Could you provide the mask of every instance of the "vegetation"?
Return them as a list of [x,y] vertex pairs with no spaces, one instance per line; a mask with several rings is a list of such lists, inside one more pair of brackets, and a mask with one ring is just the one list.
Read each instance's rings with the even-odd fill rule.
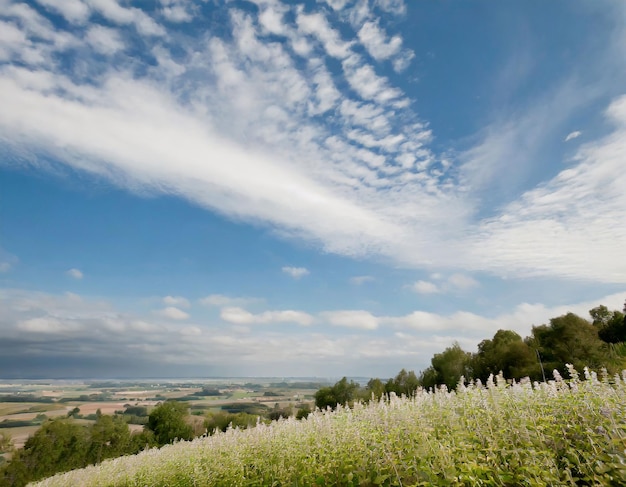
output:
[[66,419],[56,419],[45,422],[37,432],[27,440],[24,448],[14,451],[12,460],[0,471],[0,486],[15,487],[22,486],[31,481],[40,479],[55,473],[83,467],[92,464],[98,463],[105,459],[138,452],[148,445],[155,445],[150,432],[133,436],[122,418],[101,415],[94,424],[88,427]]
[[188,415],[188,407],[180,402],[172,401],[167,401],[157,406],[150,414],[148,418],[147,428],[153,432],[155,440],[159,446],[172,443],[176,440],[189,440],[193,438],[193,428],[185,420]]
[[[272,383],[265,393],[261,384],[248,384],[258,396],[251,398],[248,390],[192,384],[166,389],[178,395],[175,401],[156,394],[163,401],[151,410],[144,406],[127,404],[112,417],[99,413],[82,416],[78,405],[68,411],[65,419],[48,420],[43,413],[32,419],[7,419],[0,423],[0,428],[43,424],[21,449],[15,449],[8,435],[0,433],[0,486],[20,486],[56,473],[79,468],[155,446],[171,453],[171,459],[153,451],[140,456],[148,463],[157,457],[170,467],[159,470],[156,464],[147,469],[126,459],[115,463],[131,470],[118,475],[107,466],[94,470],[96,479],[104,471],[102,485],[570,485],[625,485],[626,419],[626,375],[609,377],[626,367],[626,319],[623,313],[599,306],[590,310],[591,321],[569,312],[533,329],[527,338],[504,328],[479,344],[476,353],[466,352],[456,343],[432,357],[430,366],[418,375],[405,369],[385,381],[373,377],[365,387],[344,377],[332,386],[321,386],[314,395],[316,412],[306,402],[292,403],[304,396],[283,390],[296,388],[290,383]],[[6,396],[10,402],[60,402],[106,400],[118,394],[109,389],[93,394],[38,401],[38,395],[17,392]],[[608,371],[601,382],[586,369],[587,381],[579,381],[577,371],[589,364],[594,369]],[[132,435],[127,423],[144,424],[144,432]],[[27,411],[37,413],[55,405],[33,404]],[[91,486],[92,477],[66,477],[72,483],[77,479]],[[186,447],[171,444],[205,435]],[[555,380],[547,384],[545,374],[553,369]],[[262,400],[278,400],[271,409]],[[225,463],[216,467],[213,453]],[[569,372],[572,378],[568,383],[560,378]],[[181,449],[191,456],[186,459],[179,455]]]
[[317,410],[301,421],[291,418],[240,431],[233,429],[214,435],[104,462],[99,466],[74,471],[45,480],[36,485],[50,487],[73,485],[90,486],[259,486],[263,485],[390,486],[469,486],[626,485],[626,376],[597,379],[593,373],[587,373],[588,380],[580,380],[572,367],[570,381],[562,380],[557,370],[554,381],[533,384],[528,380],[508,384],[501,375],[485,383],[461,384],[454,393],[443,387],[430,392],[420,388],[412,397],[397,398],[393,393],[389,398],[367,404],[356,402],[352,408],[337,406],[336,410]]

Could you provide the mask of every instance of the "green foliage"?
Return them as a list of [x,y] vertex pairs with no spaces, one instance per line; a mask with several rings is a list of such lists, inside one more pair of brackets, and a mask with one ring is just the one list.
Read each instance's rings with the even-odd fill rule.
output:
[[609,311],[607,307],[603,305],[601,305],[589,311],[593,320],[593,324],[598,330],[598,335],[600,339],[607,343],[618,343],[626,341],[626,316],[621,311]]
[[11,452],[14,450],[14,445],[11,437],[8,433],[0,432],[0,453],[4,453]]
[[186,418],[188,415],[188,408],[185,404],[174,401],[166,401],[156,406],[149,415],[148,421],[146,428],[153,432],[156,441],[159,446],[171,443],[177,440],[189,440],[193,438],[193,430],[190,424],[187,423]]
[[36,396],[32,394],[2,394],[0,397],[0,402],[24,402],[49,403],[53,403],[54,399],[50,397],[42,396]]
[[626,460],[624,437],[626,429],[626,381],[620,378],[598,380],[589,372],[587,380],[571,379],[533,385],[528,381],[508,385],[501,376],[484,386],[462,386],[456,392],[419,390],[410,398],[391,398],[366,405],[356,402],[352,408],[338,406],[336,411],[315,411],[305,420],[290,419],[240,431],[232,430],[209,437],[103,463],[99,468],[73,472],[48,480],[40,486],[57,487],[70,485],[119,487],[162,486],[334,486],[525,486],[626,485]]
[[376,400],[379,400],[387,393],[385,385],[379,378],[373,378],[369,380],[362,398],[365,401],[369,401],[372,397]]
[[550,319],[550,324],[532,328],[532,336],[528,343],[540,352],[546,371],[557,369],[562,375],[566,373],[565,364],[572,364],[579,370],[586,366],[598,368],[606,365],[606,358],[608,351],[607,345],[598,338],[598,329],[586,320],[572,313],[568,313],[562,316]]
[[57,419],[48,421],[27,440],[23,449],[15,450],[12,459],[0,472],[0,486],[20,487],[31,481],[37,480],[58,473],[98,463],[105,459],[130,454],[135,454],[147,447],[156,445],[150,433],[132,434],[127,425],[120,417],[99,415],[94,425],[87,426],[65,419]]
[[296,414],[296,419],[299,420],[305,419],[312,413],[311,408],[307,405],[303,405],[303,406],[299,408]]
[[87,429],[81,425],[63,420],[53,420],[47,422],[31,437],[27,440],[23,449],[17,450],[12,460],[3,471],[2,482],[6,485],[24,486],[28,481],[40,479],[51,474],[82,467],[88,464],[85,456],[89,446],[89,437]]
[[122,418],[115,416],[101,415],[91,427],[91,439],[87,455],[88,463],[98,463],[107,458],[113,458],[130,452],[134,449],[131,447],[132,439],[131,433],[126,423]]
[[267,406],[263,404],[259,403],[247,403],[239,402],[222,406],[221,409],[227,412],[234,414],[241,413],[245,413],[255,415],[264,415],[267,411]]
[[540,372],[535,352],[522,339],[520,335],[511,330],[498,330],[491,340],[483,340],[478,346],[478,351],[472,358],[471,367],[473,374],[473,378],[480,378],[484,383],[491,374],[496,375],[502,372],[506,378],[520,378],[526,376],[531,376],[536,379]]
[[431,360],[431,367],[422,373],[420,380],[424,388],[430,388],[442,384],[446,385],[450,389],[454,389],[462,376],[467,378],[472,376],[471,368],[472,358],[471,353],[463,351],[458,343],[454,343],[451,347],[446,348],[442,353],[435,354]]
[[226,432],[229,427],[241,429],[245,429],[256,425],[259,420],[259,416],[252,415],[247,413],[235,413],[237,414],[222,412],[208,414],[205,423],[205,427],[208,433],[212,434],[216,431]]
[[196,396],[221,396],[222,394],[219,390],[219,389],[207,387],[202,387],[204,388],[200,391],[195,393]]
[[330,387],[323,387],[315,393],[315,404],[317,408],[324,409],[329,408],[333,409],[340,405],[350,404],[358,397],[358,393],[360,388],[358,384],[353,381],[348,382],[347,378],[343,377],[342,379]]
[[127,406],[124,411],[124,415],[138,416],[139,417],[148,416],[148,411],[147,407],[143,406]]
[[[408,372],[403,368],[396,376],[394,379],[389,379],[384,387],[386,393],[388,394],[392,392],[399,396],[404,395],[409,396],[415,393],[420,384],[419,381],[413,370]],[[374,385],[378,388],[378,383]]]

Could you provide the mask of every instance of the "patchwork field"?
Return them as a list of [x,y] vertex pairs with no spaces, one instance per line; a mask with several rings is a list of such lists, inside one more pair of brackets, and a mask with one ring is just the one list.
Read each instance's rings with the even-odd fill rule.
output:
[[[244,379],[234,380],[212,380],[106,381],[14,381],[0,382],[0,434],[9,435],[15,448],[22,448],[28,437],[32,435],[46,419],[66,416],[77,408],[73,421],[90,422],[98,410],[103,414],[114,414],[128,406],[145,406],[149,410],[160,402],[169,399],[183,399],[197,416],[211,412],[219,412],[231,407],[237,407],[248,403],[283,408],[307,402],[311,403],[318,384],[302,384],[266,379],[253,379],[254,383]],[[131,430],[140,431],[144,426],[131,424]],[[209,388],[217,395],[203,396]]]

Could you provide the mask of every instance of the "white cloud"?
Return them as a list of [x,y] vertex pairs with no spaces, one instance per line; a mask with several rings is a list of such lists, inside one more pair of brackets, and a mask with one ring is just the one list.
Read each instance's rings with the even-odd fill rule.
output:
[[[394,374],[402,367],[426,368],[432,356],[458,340],[466,351],[474,351],[478,342],[493,335],[499,328],[511,329],[526,337],[532,326],[547,323],[550,318],[571,312],[588,318],[588,310],[602,303],[610,309],[621,309],[625,291],[585,302],[552,306],[522,303],[503,313],[483,315],[461,311],[448,314],[429,313],[420,310],[400,316],[377,316],[365,310],[349,310],[329,311],[314,317],[302,311],[270,311],[254,314],[242,309],[231,309],[226,316],[234,326],[169,323],[142,316],[119,312],[109,303],[71,294],[57,295],[19,290],[0,289],[0,362],[10,359],[13,366],[24,370],[37,358],[54,365],[54,373],[75,359],[86,375],[111,375],[119,360],[126,369],[131,358],[135,371],[173,375],[173,367],[188,366],[185,373],[207,368],[217,375],[278,375],[288,367],[292,375],[367,375],[383,377]],[[258,327],[249,325],[272,323],[319,324],[314,328],[299,328],[288,334],[289,328]],[[323,330],[327,324],[342,329],[329,332]],[[43,339],[50,336],[62,338],[53,340]],[[367,330],[377,330],[374,336]]]
[[362,275],[364,276],[355,276],[350,278],[350,280],[351,284],[356,285],[361,285],[368,282],[372,282],[376,279],[372,276],[366,275]]
[[309,270],[303,267],[296,267],[284,266],[286,267],[282,267],[282,272],[287,274],[294,278],[294,279],[298,279],[302,277],[310,274]]
[[[164,35],[166,30],[145,11],[109,0],[91,0],[87,11],[63,14],[80,23],[94,10],[117,27],[132,26],[145,36],[155,34],[149,45],[157,64],[144,64],[142,56],[103,61],[91,56],[94,46],[72,50],[78,43],[72,28],[65,31],[23,3],[3,10],[0,31],[0,58],[6,63],[0,71],[0,141],[11,163],[52,159],[139,193],[167,193],[239,221],[260,223],[284,236],[314,243],[323,251],[354,257],[381,257],[406,267],[425,269],[452,269],[465,273],[480,271],[513,276],[546,275],[567,279],[587,279],[603,282],[625,282],[626,272],[620,253],[626,247],[624,181],[619,154],[623,152],[624,122],[618,99],[606,114],[616,124],[613,134],[583,146],[558,175],[529,190],[526,184],[543,170],[545,140],[558,140],[574,111],[598,96],[571,81],[548,91],[517,118],[502,118],[476,136],[481,140],[451,164],[428,149],[433,136],[404,92],[353,52],[353,45],[341,37],[347,23],[360,19],[356,33],[368,22],[379,27],[393,62],[403,56],[390,42],[398,34],[382,32],[382,19],[375,25],[368,2],[360,1],[336,13],[327,8],[309,13],[266,1],[259,11],[241,12],[229,5],[232,31],[208,30],[205,38],[182,39]],[[378,1],[371,8],[401,14],[406,8],[402,2]],[[343,71],[328,68],[341,59]],[[280,16],[284,7],[294,14]]]
[[190,303],[188,299],[180,296],[168,296],[163,297],[163,303],[169,306],[173,306],[186,309],[190,307]]
[[162,12],[163,16],[168,20],[175,23],[190,22],[193,18],[194,4],[186,0],[160,0],[163,7]]
[[80,328],[80,325],[64,322],[54,318],[51,317],[47,318],[34,318],[17,323],[17,329],[24,332],[31,333],[58,334],[76,331]]
[[160,36],[165,34],[164,28],[151,18],[151,17],[141,10],[133,7],[129,8],[123,7],[115,0],[90,0],[90,6],[109,20],[118,24],[123,25],[134,24],[140,34],[148,36]]
[[[464,311],[459,311],[446,315],[421,311],[416,311],[403,316],[383,316],[378,318],[382,324],[400,328],[433,333],[455,331],[456,336],[465,337],[474,348],[482,339],[489,338],[499,329],[508,329],[518,332],[522,337],[530,335],[532,327],[548,323],[550,319],[571,312],[589,320],[588,311],[602,302],[610,309],[620,309],[624,294],[617,293],[593,301],[553,306],[549,307],[539,303],[522,303],[514,307],[512,311],[494,316],[486,316]],[[446,347],[452,343],[452,337]]]
[[53,0],[35,0],[46,8],[60,13],[67,21],[74,23],[84,23],[88,18],[90,13],[89,8],[86,4],[79,0],[65,0],[61,1]]
[[623,222],[626,206],[626,175],[623,170],[622,154],[626,151],[626,96],[614,101],[607,110],[607,117],[616,127],[613,133],[595,142],[584,145],[579,150],[576,164],[563,170],[551,180],[525,193],[516,201],[506,206],[498,217],[486,220],[481,225],[482,238],[474,244],[472,260],[480,261],[483,269],[508,268],[510,273],[529,276],[554,275],[574,279],[595,279],[605,282],[622,283],[626,276],[626,262],[622,257],[622,249],[626,247],[626,227]]
[[414,283],[411,287],[414,292],[421,294],[433,294],[441,292],[440,288],[435,284],[428,281],[419,280]]
[[579,137],[583,133],[580,131],[574,131],[570,133],[565,137],[564,141],[567,142],[571,140]]
[[349,1],[350,0],[317,0],[318,2],[323,1],[333,8],[334,10],[339,11],[343,9]]
[[374,3],[377,7],[386,12],[392,13],[396,15],[404,15],[406,12],[406,6],[403,0],[374,0]]
[[355,92],[365,100],[374,100],[380,104],[388,103],[399,98],[403,95],[402,91],[396,88],[390,87],[387,77],[378,76],[372,66],[367,64],[362,63],[360,57],[356,55],[352,55],[351,57],[343,61],[343,66],[347,81]]
[[314,318],[307,313],[300,311],[288,310],[270,311],[266,311],[258,314],[254,314],[242,308],[236,307],[228,307],[221,310],[220,317],[226,322],[239,325],[262,324],[285,323],[295,323],[301,326],[309,326],[314,322]]
[[325,16],[321,13],[305,14],[301,8],[297,15],[296,21],[299,29],[302,33],[311,35],[318,39],[329,55],[336,58],[343,59],[350,55],[352,42],[344,42],[339,32],[330,26]]
[[12,265],[8,262],[0,262],[0,273],[5,273],[9,271],[11,269]]
[[101,26],[94,26],[89,28],[85,37],[86,41],[97,51],[103,54],[111,55],[124,49],[124,44],[117,30]]
[[461,290],[465,290],[473,288],[479,286],[479,282],[469,276],[459,273],[451,275],[448,279],[448,283],[454,287]]
[[84,275],[82,271],[78,269],[74,268],[73,268],[66,271],[66,275],[75,279],[79,280],[83,279]]
[[187,320],[190,316],[189,314],[176,307],[172,306],[169,306],[165,308],[157,311],[154,313],[164,318],[175,320]]
[[407,49],[403,49],[399,55],[392,60],[392,64],[395,71],[399,73],[403,71],[408,67],[415,55],[414,51]]
[[212,307],[234,307],[243,306],[256,303],[263,302],[263,300],[258,298],[242,297],[230,297],[225,295],[219,294],[211,294],[199,300],[199,303],[205,306]]
[[331,311],[320,313],[321,318],[327,321],[334,326],[367,330],[373,330],[378,328],[379,324],[379,320],[373,315],[370,312],[362,310],[339,310],[335,311]]
[[398,35],[394,36],[390,39],[387,39],[387,35],[380,27],[377,21],[365,22],[358,32],[358,38],[365,47],[372,57],[378,61],[386,60],[394,56],[400,52],[402,45],[402,38]]

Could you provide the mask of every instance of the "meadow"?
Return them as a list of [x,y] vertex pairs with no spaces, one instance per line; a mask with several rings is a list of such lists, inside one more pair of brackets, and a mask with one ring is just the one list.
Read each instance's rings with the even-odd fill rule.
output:
[[570,366],[570,377],[565,380],[556,371],[554,380],[540,383],[524,380],[509,383],[500,375],[485,383],[460,384],[454,393],[444,387],[433,391],[419,390],[410,398],[391,397],[378,401],[323,411],[317,410],[300,422],[292,417],[242,431],[235,429],[104,462],[98,465],[49,478],[35,485],[49,487],[77,485],[86,486],[338,486],[493,486],[626,485],[626,373],[610,377],[585,370],[583,378]]

